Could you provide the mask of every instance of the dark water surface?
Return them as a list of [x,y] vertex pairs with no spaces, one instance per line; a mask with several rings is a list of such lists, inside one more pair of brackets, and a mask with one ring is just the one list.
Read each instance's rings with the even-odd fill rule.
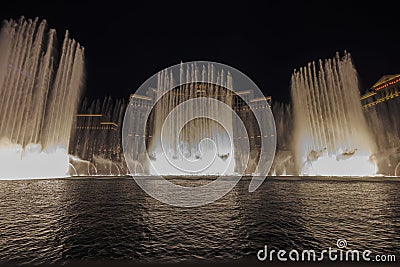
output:
[[272,249],[310,249],[319,250],[336,247],[337,238],[347,239],[348,249],[370,250],[374,253],[395,254],[399,261],[400,235],[400,182],[324,181],[288,181],[266,180],[260,188],[252,193],[248,192],[248,181],[242,181],[227,195],[215,203],[197,208],[181,208],[165,205],[146,195],[132,179],[110,179],[104,180],[88,178],[76,180],[61,179],[18,181],[0,181],[0,263],[25,263],[29,264],[52,263],[62,264],[66,263],[98,261],[173,262],[199,260],[226,261],[240,259],[256,259],[257,251],[267,245]]

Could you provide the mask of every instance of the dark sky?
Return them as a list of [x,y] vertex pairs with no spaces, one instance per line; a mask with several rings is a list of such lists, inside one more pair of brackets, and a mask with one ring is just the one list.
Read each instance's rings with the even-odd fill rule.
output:
[[335,1],[266,1],[268,4],[258,4],[248,1],[219,2],[215,1],[186,1],[182,3],[146,1],[99,1],[51,1],[42,3],[38,1],[10,1],[1,4],[0,19],[17,18],[22,15],[28,18],[40,17],[47,20],[50,26],[56,29],[61,39],[64,30],[69,29],[72,37],[79,41],[85,48],[86,54],[87,83],[85,94],[91,98],[109,95],[116,97],[127,97],[137,89],[145,80],[158,71],[182,61],[207,60],[227,64],[244,72],[256,83],[265,94],[272,95],[275,100],[287,102],[290,98],[289,81],[294,68],[298,68],[313,60],[333,57],[336,51],[342,52],[346,50],[351,53],[358,72],[363,90],[369,87],[384,74],[400,73],[400,13],[395,5],[378,1],[358,3]]

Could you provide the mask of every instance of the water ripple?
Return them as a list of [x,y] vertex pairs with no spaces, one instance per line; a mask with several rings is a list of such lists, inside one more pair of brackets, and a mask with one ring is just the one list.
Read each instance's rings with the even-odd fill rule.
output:
[[371,249],[374,253],[388,253],[395,254],[400,246],[400,183],[358,182],[284,181],[267,181],[254,193],[247,192],[248,181],[242,181],[226,196],[213,204],[196,208],[178,208],[165,205],[149,197],[138,188],[133,180],[125,179],[97,180],[83,179],[77,180],[55,179],[28,181],[0,181],[0,262],[22,264],[65,263],[80,261],[97,261],[174,262],[189,260],[229,260],[255,256],[257,251],[265,245],[279,249],[312,249],[319,250],[335,247],[337,238],[346,238],[350,249]]

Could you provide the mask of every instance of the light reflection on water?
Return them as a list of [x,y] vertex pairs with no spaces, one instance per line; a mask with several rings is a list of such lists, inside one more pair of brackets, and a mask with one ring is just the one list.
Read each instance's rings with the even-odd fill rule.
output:
[[[0,262],[37,263],[64,263],[85,260],[130,260],[142,262],[163,262],[205,259],[209,260],[256,259],[256,252],[265,245],[280,249],[311,249],[320,250],[335,246],[337,238],[346,238],[349,249],[368,249],[376,253],[396,254],[400,245],[400,183],[395,182],[291,181],[266,180],[260,188],[252,193],[248,192],[249,180],[242,181],[227,195],[215,203],[197,208],[182,208],[165,205],[146,195],[132,179],[122,179],[94,180],[89,178],[78,180],[56,179],[50,180],[0,181]],[[181,184],[192,185],[200,181],[183,180]]]

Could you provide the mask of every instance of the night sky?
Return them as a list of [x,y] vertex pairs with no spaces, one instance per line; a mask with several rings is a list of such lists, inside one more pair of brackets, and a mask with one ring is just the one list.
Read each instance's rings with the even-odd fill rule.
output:
[[373,5],[365,1],[361,4],[337,1],[293,1],[267,1],[267,4],[256,4],[249,1],[239,1],[240,4],[212,1],[186,1],[180,4],[169,1],[158,3],[151,1],[128,2],[110,1],[106,3],[102,1],[52,1],[41,3],[37,1],[10,1],[1,3],[0,19],[19,18],[22,14],[27,18],[39,17],[47,20],[51,28],[56,28],[61,42],[65,29],[70,30],[71,37],[77,40],[86,48],[86,84],[85,95],[91,98],[103,97],[107,95],[126,98],[148,78],[160,70],[183,61],[206,60],[227,64],[242,71],[252,79],[265,94],[272,95],[274,100],[286,102],[290,100],[290,77],[294,69],[303,66],[309,61],[333,57],[337,51],[342,52],[346,50],[351,53],[359,74],[362,92],[379,79],[382,75],[400,73],[400,12],[394,5],[375,0]]

